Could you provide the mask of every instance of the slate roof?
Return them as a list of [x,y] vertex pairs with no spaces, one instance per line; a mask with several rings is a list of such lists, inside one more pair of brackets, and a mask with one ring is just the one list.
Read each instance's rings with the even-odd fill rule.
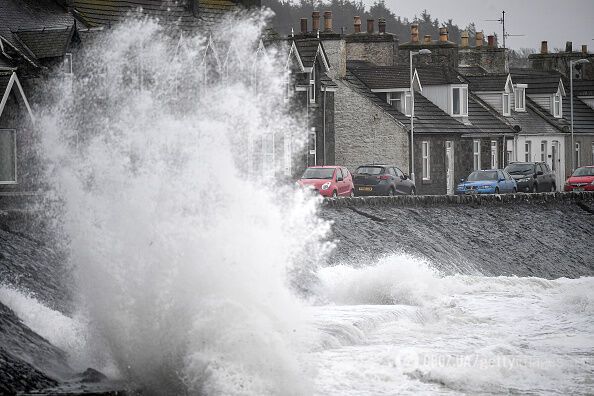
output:
[[479,66],[458,66],[458,71],[461,75],[466,76],[476,76],[485,75],[489,73],[483,68]]
[[501,92],[505,91],[505,86],[508,78],[508,74],[491,74],[487,75],[481,75],[465,76],[465,79],[468,81],[470,90],[477,92]]
[[347,66],[351,71],[355,75],[368,87],[373,90],[403,88],[410,88],[410,68],[387,66],[378,66],[372,65],[366,62],[357,61],[356,63],[348,62]]
[[[32,63],[36,64],[36,57],[33,50],[19,37],[19,31],[25,31],[43,29],[62,29],[71,28],[74,23],[74,17],[52,0],[0,0],[0,36],[11,46]],[[60,44],[53,48],[53,41],[48,41],[45,45],[47,48],[46,52],[56,53]],[[25,38],[28,38],[25,33]]]
[[[450,116],[419,93],[415,93],[415,134],[466,134],[479,132],[476,128],[462,124]],[[402,124],[408,129],[411,118],[401,113],[384,101],[367,86],[353,73],[352,69],[347,69],[346,80],[355,91],[368,99],[381,108]]]
[[[529,121],[526,126],[522,125],[524,133],[550,133],[569,132],[569,123],[562,118],[556,118],[548,111],[542,108],[534,101],[527,96],[526,99],[526,109],[529,114],[533,114],[533,119]],[[522,112],[516,112],[513,116],[517,118],[522,116]],[[568,98],[564,98],[563,102],[568,101]],[[533,130],[529,130],[530,127]]]
[[78,17],[89,26],[108,26],[119,22],[133,14],[157,18],[163,23],[176,25],[183,30],[191,30],[213,24],[224,14],[238,9],[237,2],[230,0],[199,0],[198,19],[194,15],[188,1],[172,0],[74,0],[73,5]]
[[320,81],[322,85],[328,88],[336,88],[339,86],[325,73],[324,72],[320,78]]
[[73,31],[73,27],[61,27],[57,28],[42,29],[28,30],[19,30],[13,33],[33,54],[38,59],[57,57],[62,57],[67,50]]
[[[577,97],[574,97],[573,107],[574,113],[574,133],[594,133],[594,110],[592,109]],[[571,116],[571,104],[569,98],[564,98],[563,103],[563,118],[570,128]]]
[[535,94],[554,94],[558,91],[559,83],[562,78],[561,74],[554,72],[542,72],[529,69],[512,69],[511,72],[512,80],[517,84],[528,84],[526,92],[528,95]]
[[296,39],[295,42],[296,47],[304,67],[307,68],[312,68],[318,49],[320,42],[317,38],[311,39]]
[[459,84],[463,83],[457,71],[447,66],[432,66],[428,65],[426,66],[420,66],[416,69],[418,73],[421,85],[423,86],[428,85],[440,85]]
[[0,99],[2,98],[5,92],[12,73],[13,72],[0,72]]
[[[573,87],[574,95],[587,96],[594,96],[594,81],[582,80],[577,80],[573,79]],[[568,79],[564,79],[564,83],[566,88],[566,91],[569,95],[570,91],[570,83]]]
[[476,128],[482,133],[492,135],[515,133],[515,131],[509,123],[499,115],[475,95],[470,92],[468,100],[468,112],[469,120],[475,128]]

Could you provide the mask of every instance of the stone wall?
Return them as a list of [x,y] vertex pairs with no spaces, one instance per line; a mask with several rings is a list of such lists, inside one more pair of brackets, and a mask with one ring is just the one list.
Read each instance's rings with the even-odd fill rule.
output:
[[390,34],[360,33],[355,33],[345,37],[346,45],[346,54],[347,60],[360,60],[369,62],[379,66],[392,66],[396,64],[397,49],[397,42],[394,36]]
[[507,50],[504,48],[486,47],[478,48],[461,48],[458,52],[458,58],[459,66],[478,66],[482,67],[490,73],[509,73],[509,66],[507,58]]
[[408,134],[402,125],[370,100],[351,89],[345,81],[338,80],[338,89],[335,95],[335,142],[336,164],[346,166],[352,171],[359,165],[370,163],[388,163],[398,166],[403,172],[408,173]]

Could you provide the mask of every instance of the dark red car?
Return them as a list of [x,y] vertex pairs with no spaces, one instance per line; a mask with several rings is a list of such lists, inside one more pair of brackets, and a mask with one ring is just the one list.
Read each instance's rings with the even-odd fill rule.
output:
[[336,197],[341,196],[354,197],[354,188],[352,175],[347,168],[339,166],[314,166],[306,169],[303,175],[296,183],[301,186],[311,188],[325,197]]
[[576,169],[573,173],[567,180],[563,191],[594,191],[594,166],[585,166]]

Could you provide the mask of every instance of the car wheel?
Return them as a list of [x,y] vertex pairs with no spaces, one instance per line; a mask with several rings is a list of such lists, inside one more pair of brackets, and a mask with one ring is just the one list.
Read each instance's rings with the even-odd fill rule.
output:
[[495,190],[495,194],[499,194],[500,192],[499,187],[496,187]]
[[533,184],[532,189],[532,193],[537,193],[538,191],[538,189],[537,184]]
[[517,193],[517,190],[515,186],[512,190],[512,193],[515,194]]
[[355,191],[353,190],[351,190],[350,195],[351,198],[355,197]]
[[388,196],[394,196],[395,194],[395,192],[393,188],[390,188],[388,192]]
[[332,198],[337,198],[338,195],[336,190],[334,190],[332,194]]
[[414,187],[413,188],[412,186],[410,195],[416,195],[416,191]]

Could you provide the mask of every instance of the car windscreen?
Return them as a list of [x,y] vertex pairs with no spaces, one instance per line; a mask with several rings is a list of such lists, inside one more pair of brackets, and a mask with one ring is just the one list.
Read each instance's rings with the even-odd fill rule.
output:
[[363,166],[365,167],[360,167],[356,169],[356,174],[363,175],[363,174],[370,175],[378,175],[382,173],[383,173],[384,168],[383,167],[371,166]]
[[302,179],[332,179],[334,172],[334,168],[307,168],[304,173],[302,177]]
[[516,175],[529,174],[534,173],[534,165],[532,164],[509,164],[504,170],[510,174],[511,175]]
[[582,167],[584,168],[580,168],[576,169],[572,175],[573,176],[594,176],[594,168],[592,167]]
[[475,181],[494,180],[498,180],[498,172],[495,170],[491,171],[478,171],[472,172],[469,176],[467,180],[470,181]]

